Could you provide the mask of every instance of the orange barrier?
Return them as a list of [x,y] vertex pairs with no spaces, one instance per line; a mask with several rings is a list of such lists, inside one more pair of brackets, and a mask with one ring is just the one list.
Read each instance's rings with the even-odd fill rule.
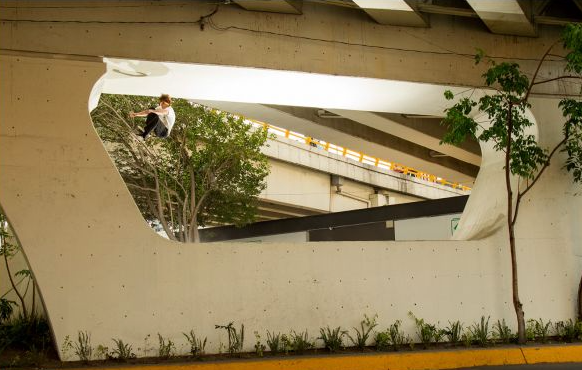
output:
[[449,187],[454,189],[458,189],[470,192],[471,188],[458,183],[450,182],[440,177],[428,173],[422,172],[407,166],[396,163],[383,160],[375,157],[369,156],[361,152],[354,151],[344,147],[303,135],[299,133],[265,123],[249,119],[244,119],[257,127],[261,127],[270,133],[304,143],[311,146],[360,162],[407,175],[415,178]]

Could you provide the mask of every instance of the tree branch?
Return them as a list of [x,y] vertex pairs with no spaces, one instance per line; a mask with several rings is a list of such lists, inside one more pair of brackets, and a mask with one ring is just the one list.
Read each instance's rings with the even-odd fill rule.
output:
[[156,189],[146,187],[137,185],[133,183],[127,183],[127,186],[133,188],[134,188],[148,192],[151,192],[155,193],[156,191]]
[[6,268],[11,285],[14,291],[21,303],[21,307],[23,316],[27,319],[28,315],[23,295],[21,295],[14,282],[11,271],[9,266],[7,253],[6,254],[6,249],[3,254]]
[[538,74],[545,59],[550,53],[553,47],[557,45],[561,40],[557,40],[549,47],[540,60],[533,76],[531,80],[530,85],[527,90],[526,94],[522,100],[522,102],[527,102],[531,93],[533,87]]
[[519,210],[520,201],[535,184],[539,179],[544,172],[547,167],[549,167],[551,160],[553,156],[562,145],[566,142],[567,138],[566,137],[560,141],[554,148],[549,155],[545,163],[538,173],[534,178],[532,182],[528,184],[523,192],[518,193],[516,201],[516,207],[514,216],[512,220],[512,225],[515,225],[517,219],[517,215]]

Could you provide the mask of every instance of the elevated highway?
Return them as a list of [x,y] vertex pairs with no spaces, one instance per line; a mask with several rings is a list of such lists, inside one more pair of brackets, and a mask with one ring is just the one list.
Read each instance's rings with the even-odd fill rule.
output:
[[469,194],[471,190],[459,184],[447,183],[443,180],[431,179],[429,174],[417,173],[406,167],[391,167],[375,165],[376,158],[366,157],[368,164],[337,151],[331,151],[313,141],[313,145],[281,136],[275,136],[262,151],[270,158],[270,173],[267,179],[267,187],[259,197],[259,221],[264,220],[312,215],[324,213],[419,201],[427,199],[437,199]]

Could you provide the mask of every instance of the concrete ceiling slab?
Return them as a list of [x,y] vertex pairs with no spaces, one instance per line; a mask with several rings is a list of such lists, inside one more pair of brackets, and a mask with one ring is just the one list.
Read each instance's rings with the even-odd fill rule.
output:
[[536,30],[525,11],[520,1],[516,0],[466,0],[469,4],[493,33],[513,35],[524,36],[536,36]]
[[162,91],[181,98],[234,102],[267,104],[334,109],[342,109],[435,116],[442,116],[444,111],[450,104],[444,97],[443,92],[448,89],[460,97],[470,94],[465,87],[450,86],[383,79],[331,75],[254,68],[165,62],[154,62],[109,58],[105,58],[108,72],[101,81],[103,92],[110,93],[158,96]]

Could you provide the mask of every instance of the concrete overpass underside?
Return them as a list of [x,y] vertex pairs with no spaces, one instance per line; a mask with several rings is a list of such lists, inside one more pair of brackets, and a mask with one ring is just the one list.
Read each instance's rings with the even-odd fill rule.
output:
[[[419,5],[414,11],[332,6],[329,1],[303,2],[298,14],[266,13],[242,9],[238,5],[221,6],[176,2],[50,2],[6,1],[1,3],[0,43],[0,204],[13,226],[35,276],[58,345],[81,329],[89,331],[95,344],[108,344],[112,336],[138,347],[146,335],[159,333],[181,344],[182,332],[194,328],[199,335],[209,337],[208,352],[218,352],[221,339],[213,325],[234,321],[255,332],[306,330],[313,334],[326,325],[356,326],[364,313],[377,314],[383,328],[398,319],[406,319],[408,310],[431,322],[454,320],[473,322],[483,315],[512,322],[511,287],[503,217],[506,208],[501,160],[491,148],[481,147],[482,163],[460,225],[456,241],[362,242],[244,245],[239,243],[191,245],[174,243],[156,236],[147,226],[93,128],[88,109],[103,90],[127,88],[126,93],[170,94],[193,99],[276,106],[324,109],[358,123],[361,115],[349,111],[371,112],[385,120],[384,114],[439,116],[446,106],[441,93],[447,87],[459,93],[481,84],[482,66],[475,66],[472,57],[475,45],[501,60],[517,60],[530,73],[546,47],[559,36],[559,28],[546,25],[550,12],[532,13],[509,8],[515,22],[470,0],[465,8],[447,11],[470,15],[442,15],[435,1],[430,14]],[[563,172],[560,155],[528,196],[536,201],[523,202],[517,230],[522,300],[528,317],[560,320],[573,317],[582,256],[581,200]],[[548,147],[559,140],[560,128],[553,124],[561,118],[553,96],[570,92],[569,86],[557,84],[537,90],[532,109],[541,142]],[[405,26],[378,24],[374,19],[390,23],[397,11],[408,11]],[[177,73],[182,67],[207,69],[195,77]],[[561,67],[555,63],[541,72],[545,77]],[[428,146],[430,132],[421,130]],[[412,322],[403,328],[412,335]]]

